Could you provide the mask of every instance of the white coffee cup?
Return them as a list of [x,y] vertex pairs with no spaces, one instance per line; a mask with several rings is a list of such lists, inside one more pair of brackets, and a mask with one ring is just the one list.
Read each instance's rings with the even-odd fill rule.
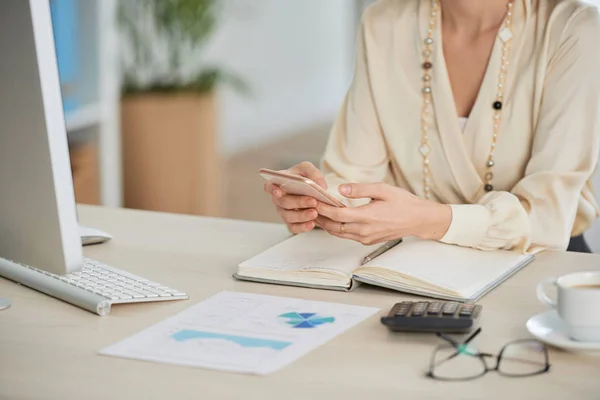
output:
[[[538,299],[543,303],[556,309],[561,319],[566,323],[570,337],[575,340],[586,342],[600,342],[600,271],[596,272],[584,272],[568,274],[558,278],[550,278],[540,283],[537,288]],[[557,289],[557,301],[551,300],[545,291],[547,285],[554,285]]]

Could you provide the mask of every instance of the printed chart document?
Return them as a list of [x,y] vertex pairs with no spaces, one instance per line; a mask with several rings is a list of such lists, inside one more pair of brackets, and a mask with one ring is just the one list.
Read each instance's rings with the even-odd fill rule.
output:
[[219,370],[231,372],[265,375],[280,369],[376,313],[380,309],[348,305],[242,293],[222,292],[164,321],[101,351],[103,355]]

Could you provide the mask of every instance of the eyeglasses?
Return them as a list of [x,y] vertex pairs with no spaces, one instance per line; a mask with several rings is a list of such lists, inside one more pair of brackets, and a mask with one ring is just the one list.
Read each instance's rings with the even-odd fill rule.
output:
[[[504,346],[498,355],[482,353],[468,344],[481,333],[481,327],[465,340],[462,344],[443,334],[438,333],[438,336],[449,343],[438,346],[434,351],[427,376],[433,379],[447,381],[459,381],[472,380],[484,376],[487,372],[494,371],[506,377],[530,377],[548,372],[550,368],[547,344],[534,339],[519,340],[511,342]],[[495,359],[495,365],[490,366],[488,359]]]

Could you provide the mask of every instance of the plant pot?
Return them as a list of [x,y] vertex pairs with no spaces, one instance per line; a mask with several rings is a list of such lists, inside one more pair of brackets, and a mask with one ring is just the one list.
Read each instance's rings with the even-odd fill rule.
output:
[[213,216],[221,216],[221,184],[222,164],[219,156],[216,123],[216,101],[214,93],[204,95],[192,94],[144,94],[125,97],[122,101],[122,141],[124,193],[125,207],[129,208],[174,213]]
[[71,168],[72,169],[73,183],[75,195],[75,199],[78,204],[100,205],[100,186],[99,169],[98,150],[96,145],[90,144],[78,144],[69,147]]

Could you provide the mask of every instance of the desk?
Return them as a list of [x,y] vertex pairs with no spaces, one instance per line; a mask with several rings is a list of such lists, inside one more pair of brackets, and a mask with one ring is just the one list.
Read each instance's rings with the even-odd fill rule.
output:
[[[87,256],[188,292],[192,299],[179,302],[114,306],[109,317],[102,318],[0,278],[0,294],[12,300],[12,308],[0,313],[0,399],[115,399],[119,398],[174,399],[367,399],[373,397],[395,399],[501,399],[516,398],[539,399],[600,399],[600,355],[578,355],[556,350],[551,351],[552,373],[524,379],[505,378],[493,373],[471,383],[445,383],[431,381],[424,377],[432,349],[439,341],[433,336],[390,334],[375,316],[275,374],[267,377],[255,377],[97,356],[97,351],[191,306],[223,290],[239,291],[379,307],[385,313],[393,303],[411,296],[364,286],[351,294],[239,282],[230,278],[238,263],[287,237],[285,229],[278,225],[212,219],[80,206],[81,223],[111,232],[115,238],[111,243],[85,249]],[[529,317],[544,310],[535,297],[535,286],[542,278],[574,271],[600,269],[600,256],[546,252],[535,262],[483,299],[482,333],[475,343],[482,349],[495,353],[508,340],[530,337],[524,325]]]

